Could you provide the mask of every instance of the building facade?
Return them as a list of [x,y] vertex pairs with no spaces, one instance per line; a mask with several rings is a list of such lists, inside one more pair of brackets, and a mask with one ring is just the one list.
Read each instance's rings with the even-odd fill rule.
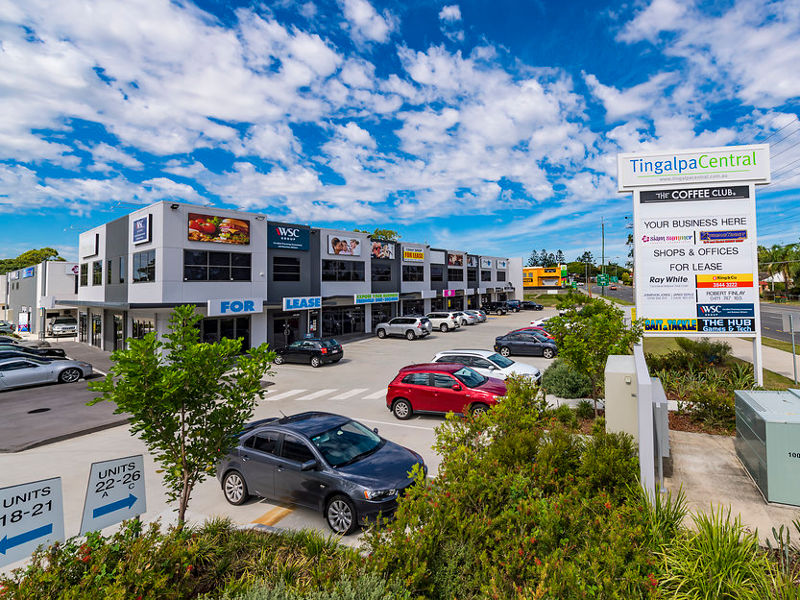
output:
[[523,288],[538,288],[542,287],[559,288],[567,282],[567,265],[557,265],[549,267],[526,267],[522,269],[523,283]]
[[513,287],[508,258],[471,255],[462,250],[433,249],[425,244],[372,240],[368,234],[273,221],[262,214],[161,201],[80,234],[77,299],[64,299],[60,305],[77,308],[80,341],[108,350],[123,348],[127,338],[140,338],[149,332],[167,333],[170,312],[176,305],[195,304],[204,317],[200,325],[202,339],[211,341],[224,337],[243,338],[245,348],[266,342],[279,346],[305,335],[346,338],[372,333],[379,322],[404,314],[423,314],[438,308],[477,308],[484,301],[511,298],[522,289]]
[[19,332],[37,333],[43,335],[46,331],[48,322],[58,316],[75,315],[74,309],[61,305],[56,305],[56,299],[69,302],[77,299],[77,264],[73,262],[57,261],[45,261],[39,264],[10,272],[0,278],[0,283],[4,288],[2,296],[4,319],[14,324]]

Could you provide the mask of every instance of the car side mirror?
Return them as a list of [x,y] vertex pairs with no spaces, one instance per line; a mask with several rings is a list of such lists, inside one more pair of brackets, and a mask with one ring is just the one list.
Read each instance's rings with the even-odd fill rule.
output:
[[302,463],[300,469],[302,471],[307,471],[314,470],[317,466],[317,461],[312,459]]
[[491,365],[490,367],[489,365],[489,370],[492,371],[498,370],[497,369],[497,367],[493,365]]
[[377,428],[373,428],[373,432],[376,434],[380,433],[379,432],[378,428],[376,427]]
[[451,388],[455,391],[461,391],[462,389],[461,385],[457,384],[453,384]]

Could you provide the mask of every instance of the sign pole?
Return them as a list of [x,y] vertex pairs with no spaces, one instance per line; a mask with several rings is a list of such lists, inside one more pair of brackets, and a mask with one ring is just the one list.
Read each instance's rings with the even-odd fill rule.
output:
[[789,317],[790,333],[792,341],[792,353],[793,371],[793,375],[794,383],[797,384],[798,383],[797,370],[796,353],[795,342],[795,335],[793,321],[793,314],[789,313]]
[[764,385],[763,370],[762,345],[761,342],[761,332],[760,329],[756,332],[756,337],[753,338],[753,364],[755,377],[757,386],[761,387]]

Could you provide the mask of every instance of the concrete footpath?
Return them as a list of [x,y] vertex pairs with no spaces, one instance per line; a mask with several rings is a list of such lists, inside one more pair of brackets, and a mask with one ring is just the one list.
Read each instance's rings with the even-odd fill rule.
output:
[[[793,379],[793,367],[792,362],[793,358],[792,353],[762,345],[762,355],[764,368],[784,376]],[[753,363],[752,341],[748,339],[734,338],[711,338],[711,339],[728,342],[732,349],[732,353],[734,357]],[[798,362],[798,368],[800,371],[800,362]]]

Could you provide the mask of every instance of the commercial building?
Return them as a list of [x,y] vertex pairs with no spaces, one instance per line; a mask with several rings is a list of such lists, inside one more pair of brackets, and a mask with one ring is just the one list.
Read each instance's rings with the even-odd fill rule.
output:
[[526,267],[522,269],[523,283],[523,288],[539,288],[543,287],[560,288],[567,280],[567,265],[557,265],[548,267]]
[[45,261],[39,264],[10,272],[0,277],[0,285],[4,289],[0,296],[0,302],[3,306],[3,319],[12,323],[17,327],[17,331],[44,334],[48,322],[58,316],[70,315],[74,316],[75,311],[64,305],[56,305],[56,299],[66,302],[74,301],[77,297],[77,278],[78,266],[75,262],[55,261]]
[[515,297],[521,290],[521,275],[510,275],[509,258],[472,255],[462,250],[433,249],[426,244],[372,240],[368,234],[272,221],[262,214],[160,201],[79,235],[78,299],[62,301],[61,305],[78,308],[79,340],[110,351],[124,346],[126,338],[139,338],[151,331],[166,333],[170,311],[177,305],[195,304],[204,317],[201,323],[202,339],[210,341],[224,337],[243,338],[245,347],[266,342],[278,346],[307,334],[345,338],[371,333],[379,322],[399,315],[426,313],[433,309],[478,307],[481,302]]

